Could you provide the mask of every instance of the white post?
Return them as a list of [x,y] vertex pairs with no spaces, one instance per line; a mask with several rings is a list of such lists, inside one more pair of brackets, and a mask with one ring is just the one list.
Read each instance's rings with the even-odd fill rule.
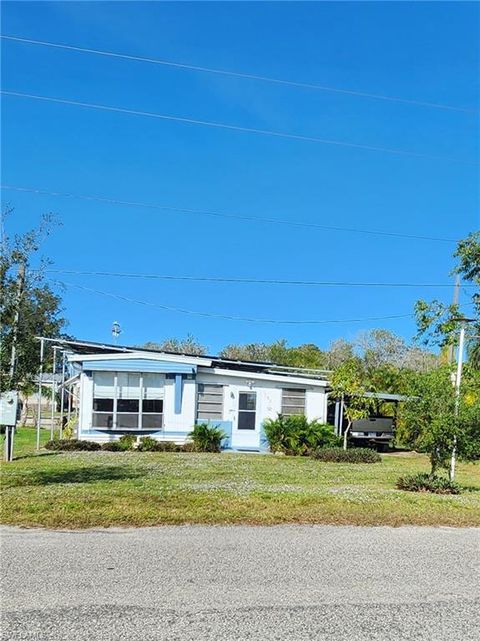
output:
[[[465,325],[462,323],[460,331],[460,335],[458,351],[457,370],[455,382],[455,414],[458,418],[460,398],[461,382],[463,362],[463,357],[465,334]],[[455,434],[450,465],[450,480],[453,481],[455,476],[456,455],[457,445],[457,439]]]
[[36,442],[36,446],[37,452],[40,448],[40,440],[41,418],[41,410],[42,388],[43,365],[44,355],[44,340],[42,337],[40,340],[40,359],[39,376],[38,391],[37,414],[37,425]]
[[64,399],[65,391],[64,387],[65,381],[65,371],[66,367],[65,358],[65,350],[62,353],[62,365],[61,384],[60,388],[61,392],[60,407],[60,432],[59,436],[62,440],[63,432],[63,426],[64,404]]
[[54,438],[55,410],[56,383],[55,381],[56,359],[56,353],[57,347],[54,345],[53,350],[52,378],[51,403],[51,420],[50,437],[53,441]]

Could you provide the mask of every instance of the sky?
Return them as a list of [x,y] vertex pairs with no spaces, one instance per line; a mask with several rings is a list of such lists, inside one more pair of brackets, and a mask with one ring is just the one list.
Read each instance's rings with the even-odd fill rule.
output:
[[[270,342],[284,337],[291,345],[312,342],[326,348],[334,338],[351,339],[361,331],[383,326],[410,340],[415,333],[413,306],[417,298],[451,300],[453,288],[421,286],[452,283],[454,241],[480,227],[478,165],[479,49],[479,3],[348,3],[3,2],[1,34],[75,46],[405,99],[415,104],[210,73],[24,43],[2,40],[2,90],[6,90],[347,143],[358,147],[266,135],[4,95],[2,99],[2,185],[164,206],[171,210],[2,189],[2,202],[15,208],[6,223],[8,233],[20,233],[36,225],[42,212],[55,212],[63,222],[45,242],[40,253],[52,260],[51,270],[302,281],[412,283],[415,287],[350,287],[182,281],[50,272],[47,277],[60,281],[69,334],[82,339],[110,342],[112,321],[122,326],[121,343],[129,345],[192,334],[213,353],[229,343]],[[351,229],[441,238],[429,240],[355,232]],[[254,217],[315,224],[311,227],[250,220]],[[199,210],[239,215],[245,219],[202,215]],[[412,152],[405,154],[367,149],[363,146]],[[448,110],[418,102],[462,108]]]

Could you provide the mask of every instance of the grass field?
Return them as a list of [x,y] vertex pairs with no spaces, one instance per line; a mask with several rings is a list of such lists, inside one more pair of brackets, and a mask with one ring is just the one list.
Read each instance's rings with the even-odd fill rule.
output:
[[[480,465],[459,464],[457,481],[466,489],[460,496],[447,496],[403,492],[395,489],[395,481],[400,475],[429,469],[426,456],[412,453],[383,454],[381,463],[370,465],[323,463],[312,459],[251,454],[139,453],[94,452],[56,453],[44,451],[34,454],[35,433],[34,429],[19,429],[16,440],[15,461],[2,465],[1,486],[2,494],[0,518],[2,523],[57,528],[80,528],[104,526],[145,526],[192,523],[235,524],[320,523],[324,524],[480,526]],[[49,436],[46,430],[41,432],[43,444]]]

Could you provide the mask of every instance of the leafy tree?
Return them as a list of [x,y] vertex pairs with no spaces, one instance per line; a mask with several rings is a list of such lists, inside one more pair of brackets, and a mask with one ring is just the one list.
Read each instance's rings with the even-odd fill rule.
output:
[[[21,235],[5,236],[2,240],[2,250],[0,261],[0,385],[2,391],[9,388],[29,391],[34,377],[38,371],[40,362],[39,343],[35,336],[43,336],[52,338],[61,336],[66,323],[62,315],[61,298],[44,280],[42,268],[34,272],[28,270],[32,260],[36,257],[44,238],[50,234],[56,220],[50,215],[43,215],[38,227]],[[16,314],[18,310],[15,370],[12,378],[9,373]],[[26,271],[24,284],[19,298],[17,275],[21,265]],[[12,210],[2,213],[2,225],[7,215],[13,213]],[[47,366],[51,355],[47,349],[46,360]]]
[[[470,364],[480,370],[480,231],[472,233],[458,243],[454,256],[457,260],[455,272],[461,276],[465,282],[471,284],[471,300],[472,312],[467,314],[477,320],[467,327],[467,346]],[[447,305],[437,300],[430,301],[420,300],[416,302],[415,311],[419,337],[423,339],[425,344],[433,343],[444,347],[455,343],[458,335],[458,322],[453,319],[463,316],[457,304]]]
[[343,364],[334,371],[331,381],[332,396],[344,400],[344,415],[347,420],[347,426],[344,432],[343,449],[347,449],[348,438],[352,425],[353,421],[362,419],[368,417],[373,406],[373,401],[364,396],[366,390],[363,383],[363,377],[364,373],[361,365],[357,359],[351,359]]
[[368,371],[386,367],[392,367],[400,369],[409,369],[419,371],[423,371],[432,367],[438,362],[438,358],[434,354],[415,345],[407,345],[406,341],[389,330],[383,329],[375,329],[363,332],[355,339],[355,344]]
[[220,355],[222,358],[246,361],[271,362],[280,365],[291,367],[300,367],[318,369],[324,368],[326,364],[326,359],[325,354],[319,347],[314,344],[305,344],[294,347],[288,347],[286,339],[281,339],[270,344],[262,343],[253,343],[242,345],[228,345],[220,351]]
[[[410,398],[400,409],[399,434],[400,440],[415,450],[427,452],[430,457],[431,473],[433,477],[439,469],[450,467],[452,450],[456,449],[456,457],[465,460],[473,460],[480,457],[480,374],[470,366],[465,366],[460,395],[457,400],[452,380],[453,369],[449,366],[445,365],[429,371],[409,376],[407,392]],[[455,467],[451,468],[450,480],[453,480]]]
[[140,346],[143,348],[159,351],[174,352],[191,355],[205,355],[207,351],[207,348],[201,344],[191,335],[187,335],[185,339],[170,338],[166,339],[159,343],[150,341]]
[[[272,361],[271,346],[264,343],[249,343],[251,344],[239,345],[231,344],[226,346],[220,351],[219,356],[226,359],[245,361],[268,362]],[[279,341],[278,346],[278,350],[281,354],[285,341]]]

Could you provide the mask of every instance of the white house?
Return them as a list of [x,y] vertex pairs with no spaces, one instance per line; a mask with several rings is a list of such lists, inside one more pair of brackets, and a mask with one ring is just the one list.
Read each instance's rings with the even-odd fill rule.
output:
[[308,418],[327,422],[327,381],[324,372],[286,368],[269,363],[243,362],[208,356],[196,356],[74,341],[62,341],[65,347],[73,352],[67,357],[78,381],[77,386],[79,397],[78,438],[102,442],[113,440],[126,433],[183,443],[196,423],[207,422],[220,426],[227,436],[223,447],[239,450],[265,450],[267,446],[262,427],[264,420],[278,415],[305,414]]

